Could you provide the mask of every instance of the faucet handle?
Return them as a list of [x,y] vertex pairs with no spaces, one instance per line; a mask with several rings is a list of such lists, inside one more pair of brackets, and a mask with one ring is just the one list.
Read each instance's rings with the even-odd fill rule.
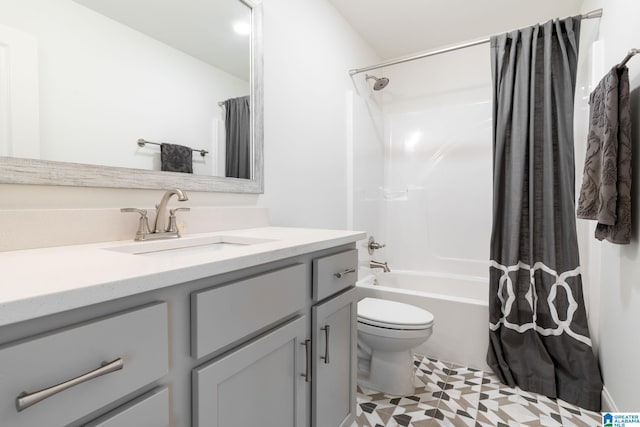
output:
[[175,214],[179,211],[190,211],[190,208],[186,207],[180,207],[178,208],[170,209],[169,225],[166,231],[169,232],[174,232],[178,233],[176,218]]
[[178,208],[170,209],[170,216],[175,216],[175,213],[179,211],[190,211],[190,208],[186,207],[180,207]]
[[138,213],[142,216],[146,216],[147,214],[147,210],[143,209],[133,208],[121,208],[120,211],[124,213],[130,213],[130,212],[134,213]]
[[134,241],[135,240],[146,240],[147,235],[150,234],[150,230],[148,222],[147,210],[134,208],[121,208],[120,211],[124,213],[136,213],[140,214],[139,222]]
[[368,253],[373,256],[374,251],[386,247],[386,244],[381,244],[377,242],[375,242],[375,238],[371,235],[368,241]]

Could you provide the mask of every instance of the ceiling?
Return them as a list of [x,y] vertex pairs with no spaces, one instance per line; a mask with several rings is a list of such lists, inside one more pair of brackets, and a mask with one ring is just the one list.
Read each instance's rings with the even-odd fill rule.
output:
[[556,18],[579,14],[583,0],[395,0],[329,0],[354,28],[377,53],[382,60],[386,60],[485,37]]
[[129,0],[75,0],[76,2],[164,43],[206,62],[243,80],[249,81],[250,69],[250,37],[246,35],[238,35],[233,30],[233,23],[238,22],[251,23],[251,9],[238,0]]

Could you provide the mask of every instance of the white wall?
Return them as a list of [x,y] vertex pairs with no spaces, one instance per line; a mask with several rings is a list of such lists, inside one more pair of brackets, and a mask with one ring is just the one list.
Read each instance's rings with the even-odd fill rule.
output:
[[[216,102],[250,93],[248,83],[180,51],[170,47],[70,0],[24,0],[20,2],[4,2],[0,8],[0,24],[23,31],[36,39],[39,64],[40,132],[40,159],[155,170],[160,170],[160,152],[157,146],[137,147],[137,139],[172,142],[212,152],[218,136],[214,131],[216,121],[221,119],[221,110]],[[204,158],[196,154],[194,158],[194,173],[212,174],[215,160],[212,155]],[[21,153],[15,151],[4,154],[16,156]]]
[[[637,148],[640,141],[640,57],[629,61],[631,97],[632,139],[634,148],[632,200],[633,231],[631,244],[622,246],[596,241],[593,237],[593,225],[582,226],[588,240],[587,260],[583,252],[582,264],[587,272],[591,271],[595,277],[588,277],[595,301],[591,305],[592,309],[600,308],[597,334],[595,338],[599,341],[599,355],[605,386],[611,399],[619,411],[637,411],[640,406],[640,396],[637,386],[640,381],[640,369],[637,364],[640,359],[640,341],[637,336],[640,323],[640,245],[639,237],[640,183],[639,152]],[[594,36],[603,48],[604,71],[620,62],[630,48],[640,48],[640,28],[636,22],[640,12],[640,3],[636,0],[584,0],[583,12],[603,7],[603,15]],[[577,178],[580,180],[584,155],[582,150],[582,158],[578,158]],[[582,45],[581,50],[589,49],[588,45]],[[578,131],[575,138],[578,145]]]
[[[276,225],[334,228],[346,228],[346,188],[347,112],[345,99],[348,92],[354,90],[347,69],[377,62],[378,58],[326,0],[264,0],[265,131],[265,194],[261,196],[233,194],[190,192],[190,206],[260,205],[269,208],[272,223]],[[151,206],[158,201],[163,191],[104,189],[40,186],[0,185],[0,209],[89,208],[136,206]]]
[[384,119],[381,105],[378,98],[380,92],[373,92],[370,85],[364,82],[364,75],[355,75],[354,82],[357,86],[358,90],[350,94],[352,102],[352,161],[352,171],[353,179],[346,185],[351,185],[352,191],[351,201],[353,208],[351,212],[351,220],[354,229],[367,231],[369,235],[380,241],[383,233],[381,191],[384,185]]
[[[354,90],[347,69],[378,62],[376,56],[329,3],[322,0],[264,0],[265,52],[265,165],[266,191],[261,203],[270,208],[272,223],[279,225],[343,228],[347,226],[347,130],[347,120],[351,113],[347,108],[347,93]],[[365,127],[365,133],[369,124],[356,124]]]

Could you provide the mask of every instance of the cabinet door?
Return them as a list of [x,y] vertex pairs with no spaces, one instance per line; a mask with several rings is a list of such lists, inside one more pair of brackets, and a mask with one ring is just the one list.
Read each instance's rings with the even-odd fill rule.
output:
[[355,419],[357,323],[357,314],[356,289],[352,288],[329,300],[312,308],[313,324],[313,350],[312,413],[313,427],[333,427],[350,426]]
[[308,388],[304,377],[306,366],[305,341],[307,316],[301,316],[240,348],[193,371],[192,379],[194,407],[193,423],[197,427],[227,427],[250,426],[273,427],[298,427],[307,425],[307,414]]

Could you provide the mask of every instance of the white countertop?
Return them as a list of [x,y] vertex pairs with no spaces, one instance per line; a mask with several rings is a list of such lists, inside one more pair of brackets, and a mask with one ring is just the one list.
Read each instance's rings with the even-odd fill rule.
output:
[[231,248],[216,252],[199,253],[186,256],[156,258],[115,251],[118,247],[136,245],[156,245],[160,241],[146,242],[120,241],[4,252],[0,252],[0,326],[162,288],[182,283],[354,242],[366,237],[365,233],[352,231],[272,227],[263,227],[186,235],[179,239],[181,243],[189,240],[212,236],[235,236],[269,240],[266,242]]

